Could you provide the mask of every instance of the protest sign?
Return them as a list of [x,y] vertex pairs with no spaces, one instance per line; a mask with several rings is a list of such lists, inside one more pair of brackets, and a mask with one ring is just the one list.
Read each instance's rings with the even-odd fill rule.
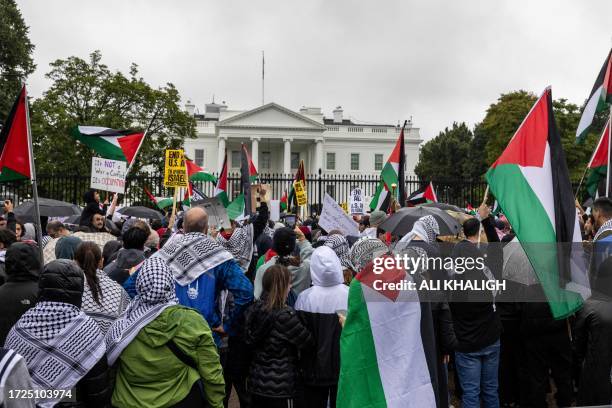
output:
[[334,230],[340,230],[344,235],[359,236],[358,224],[348,215],[343,210],[335,201],[332,197],[327,194],[326,193],[323,202],[323,206],[318,225],[328,232]]
[[196,205],[204,207],[208,215],[208,222],[209,226],[218,228],[218,230],[222,228],[228,228],[231,226],[228,215],[226,209],[222,204],[218,198],[214,197],[211,197],[191,202],[194,207]]
[[270,209],[269,207],[270,213],[270,220],[271,220],[276,222],[280,220],[280,200],[270,200]]
[[303,206],[307,204],[307,197],[304,183],[302,180],[298,180],[293,183],[294,189],[296,195],[297,205],[299,206]]
[[271,196],[271,186],[268,184],[251,184],[251,212],[255,213],[257,208],[262,201],[268,203],[270,202]]
[[364,214],[364,199],[363,190],[360,188],[356,188],[351,191],[350,197],[349,212],[351,214]]
[[91,188],[98,190],[124,194],[125,190],[126,163],[122,161],[111,160],[97,157],[92,157]]
[[188,187],[188,178],[184,155],[184,151],[179,149],[176,150],[166,149],[164,176],[164,187]]

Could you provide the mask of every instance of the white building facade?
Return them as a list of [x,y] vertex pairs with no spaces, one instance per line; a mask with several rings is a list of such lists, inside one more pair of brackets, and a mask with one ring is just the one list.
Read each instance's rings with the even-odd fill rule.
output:
[[[320,168],[323,174],[349,175],[354,174],[378,174],[384,165],[394,147],[401,129],[393,125],[358,124],[343,117],[342,107],[336,108],[330,118],[324,116],[320,108],[304,107],[297,112],[275,103],[270,103],[245,111],[230,110],[223,104],[206,104],[205,114],[194,114],[195,106],[188,102],[186,106],[187,111],[195,116],[197,124],[197,138],[185,140],[184,147],[186,154],[200,166],[212,172],[219,172],[225,153],[227,152],[229,172],[239,171],[241,143],[246,144],[259,173],[266,174],[291,174],[295,172],[300,160],[304,160],[306,174],[317,174]],[[421,140],[419,130],[409,123],[405,130],[406,175],[413,175],[418,158]]]

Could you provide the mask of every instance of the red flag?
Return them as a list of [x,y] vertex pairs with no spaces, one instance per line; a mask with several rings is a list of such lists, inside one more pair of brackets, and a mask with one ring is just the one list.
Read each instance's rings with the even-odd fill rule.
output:
[[0,133],[0,182],[9,181],[27,178],[31,178],[31,170],[26,105],[26,101],[27,95],[25,85],[16,100]]

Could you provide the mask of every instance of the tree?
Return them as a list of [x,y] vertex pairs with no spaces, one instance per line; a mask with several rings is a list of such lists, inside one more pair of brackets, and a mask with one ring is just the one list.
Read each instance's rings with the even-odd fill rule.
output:
[[4,121],[12,105],[18,94],[23,80],[34,71],[36,67],[31,56],[34,46],[30,41],[28,35],[29,28],[26,25],[19,10],[16,5],[14,0],[0,0],[0,122]]
[[415,172],[420,178],[428,180],[435,179],[450,179],[471,177],[469,157],[470,149],[474,135],[465,123],[456,123],[455,121],[450,129],[446,128],[433,139],[424,144],[421,149],[418,163],[415,168]]
[[90,170],[92,151],[74,140],[68,133],[71,128],[78,125],[94,125],[120,129],[125,128],[144,130],[157,111],[157,116],[149,131],[133,169],[137,171],[147,164],[161,171],[164,163],[164,150],[168,148],[180,148],[185,138],[195,138],[195,119],[179,107],[180,95],[171,82],[158,89],[154,89],[139,76],[137,64],[131,65],[128,77],[119,71],[113,72],[101,62],[102,56],[98,50],[89,55],[89,62],[75,56],[51,62],[51,71],[45,75],[53,83],[42,97],[32,104],[31,120],[37,171],[42,174],[89,174]]

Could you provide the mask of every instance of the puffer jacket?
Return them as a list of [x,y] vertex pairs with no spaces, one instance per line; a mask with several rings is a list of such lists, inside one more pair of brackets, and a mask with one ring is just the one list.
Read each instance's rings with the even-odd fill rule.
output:
[[121,285],[122,285],[129,276],[129,270],[145,260],[145,256],[144,251],[136,249],[120,249],[116,255],[116,259],[104,268],[104,272],[112,279]]
[[245,341],[253,350],[248,387],[251,393],[265,397],[282,398],[290,398],[294,396],[296,391],[298,350],[312,346],[312,337],[300,320],[294,309],[288,306],[275,310],[270,311],[265,308],[264,299],[257,301],[247,309]]
[[38,282],[39,286],[38,301],[46,301],[67,303],[75,306],[80,309],[82,304],[82,297],[84,289],[84,276],[83,272],[74,261],[63,259],[53,261],[45,266],[45,269]]
[[11,328],[19,319],[24,313],[36,304],[38,291],[38,281],[41,269],[41,264],[39,254],[35,246],[24,243],[14,243],[8,248],[6,256],[6,267],[7,281],[4,285],[0,286],[0,318],[0,346],[4,345],[6,337]]

